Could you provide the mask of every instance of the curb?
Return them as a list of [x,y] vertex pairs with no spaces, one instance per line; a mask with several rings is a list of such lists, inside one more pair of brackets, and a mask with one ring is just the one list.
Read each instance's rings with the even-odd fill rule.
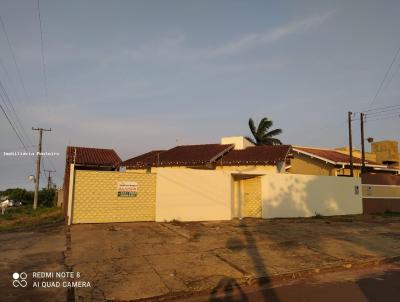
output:
[[[246,281],[239,283],[239,285],[249,286],[257,284],[261,286],[265,286],[275,281],[286,281],[309,277],[317,274],[347,271],[351,269],[357,269],[369,266],[375,266],[392,263],[400,261],[400,256],[392,256],[394,257],[378,258],[366,261],[345,262],[339,265],[333,266],[329,266],[318,268],[314,268],[298,271],[264,277],[249,279]],[[208,295],[212,289],[207,290],[188,292],[189,291],[170,293],[164,295],[137,299],[129,301],[141,302],[162,301],[173,301],[177,299],[187,298],[195,296]]]

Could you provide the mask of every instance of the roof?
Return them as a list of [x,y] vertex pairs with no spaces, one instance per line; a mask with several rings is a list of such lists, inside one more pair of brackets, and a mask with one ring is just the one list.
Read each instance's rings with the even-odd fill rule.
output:
[[259,146],[249,147],[245,149],[241,150],[233,150],[218,160],[218,164],[223,166],[226,165],[243,165],[250,164],[248,165],[260,164],[262,165],[275,164],[278,162],[285,162],[288,154],[291,148],[291,145],[274,145],[272,146]]
[[158,154],[159,154],[166,151],[164,150],[153,150],[135,157],[129,159],[121,163],[121,166],[132,167],[141,167],[146,166],[146,164],[150,163],[157,159]]
[[213,162],[224,154],[235,147],[231,144],[203,144],[201,145],[186,145],[178,146],[168,150],[157,150],[151,151],[127,160],[121,163],[121,166],[140,168],[138,167],[163,166],[199,166],[208,164]]
[[204,144],[200,145],[188,145],[178,146],[166,151],[159,154],[158,158],[153,158],[150,165],[157,166],[174,166],[179,165],[194,166],[203,165],[214,162],[217,159],[230,150],[234,148],[233,144]]
[[151,151],[127,160],[121,163],[121,166],[136,168],[156,166],[200,166],[212,163],[219,165],[252,165],[257,164],[262,165],[275,164],[278,162],[287,160],[287,155],[291,149],[291,145],[257,146],[249,147],[242,150],[234,150],[234,144],[205,144],[201,145],[190,145],[178,146],[166,151],[158,150]]
[[[299,147],[295,146],[297,147],[293,147],[293,150],[312,157],[335,164],[339,164],[341,165],[350,163],[350,156],[334,150],[317,148],[305,147]],[[369,160],[365,160],[365,166],[387,167],[386,166]],[[353,156],[353,164],[359,166],[363,163],[361,159]]]
[[67,146],[66,157],[67,163],[74,163],[79,165],[83,165],[108,166],[115,167],[119,165],[121,161],[120,157],[117,154],[113,149],[107,149],[93,148],[83,147]]

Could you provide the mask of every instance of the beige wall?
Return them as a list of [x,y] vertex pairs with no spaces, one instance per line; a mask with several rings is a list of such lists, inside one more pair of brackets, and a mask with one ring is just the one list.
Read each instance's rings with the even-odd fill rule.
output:
[[[357,214],[362,213],[362,202],[361,183],[359,179],[344,177],[338,177],[303,175],[279,174],[272,176],[267,175],[262,177],[262,206],[263,218],[286,217],[307,217],[312,216],[318,213],[322,215],[334,215]],[[355,194],[355,186],[358,186],[358,195]]]
[[174,219],[184,221],[231,220],[232,187],[231,189],[232,178],[230,174],[222,171],[210,170],[185,169],[163,168],[159,168],[157,171],[157,192],[156,215],[156,221],[169,221]]
[[64,189],[63,188],[59,188],[58,190],[57,188],[57,207],[61,207],[63,203],[64,191]]
[[[75,170],[74,184],[72,206],[72,223],[89,223],[112,222],[151,221],[155,221],[156,175],[152,174],[99,171]],[[117,197],[117,183],[121,181],[135,181],[138,185],[138,193],[136,197]]]
[[247,148],[248,147],[254,146],[254,144],[247,140],[245,137],[241,136],[235,136],[233,137],[222,137],[221,140],[221,144],[234,144],[234,149],[237,150],[242,150]]
[[276,166],[272,165],[243,165],[241,166],[218,166],[217,165],[216,170],[220,170],[226,172],[241,174],[273,174],[278,173],[277,168]]

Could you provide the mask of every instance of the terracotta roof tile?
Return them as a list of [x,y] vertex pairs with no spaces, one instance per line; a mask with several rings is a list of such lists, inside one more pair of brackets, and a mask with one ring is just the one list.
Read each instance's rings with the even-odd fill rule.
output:
[[[337,163],[350,163],[350,156],[334,150],[322,149],[317,148],[301,147],[293,147],[293,149],[320,157],[332,162]],[[360,158],[356,157],[353,156],[353,163],[356,164],[361,165],[362,161]],[[373,165],[381,165],[372,161],[370,161],[366,160],[366,164]]]
[[126,165],[128,167],[162,166],[198,166],[205,165],[212,162],[230,150],[233,149],[234,145],[208,144],[204,144],[200,145],[188,145],[178,146],[168,150],[160,152],[158,151],[151,151],[149,152],[123,162],[122,165]]
[[118,166],[121,161],[120,157],[117,154],[114,150],[110,149],[91,148],[85,147],[81,147],[67,146],[66,156],[67,164],[76,162],[74,164],[85,165],[108,166],[114,167]]
[[135,157],[129,159],[121,163],[121,166],[132,167],[144,167],[148,165],[152,162],[156,160],[157,160],[157,156],[161,153],[166,151],[164,150],[152,150],[152,151],[145,153]]
[[270,164],[274,164],[281,161],[285,161],[291,147],[290,145],[274,145],[272,146],[259,146],[249,147],[245,149],[241,150],[233,150],[224,156],[220,158],[217,162],[218,165],[244,165],[248,164],[251,165],[258,164],[265,165]]
[[208,144],[204,144],[200,145],[185,145],[176,147],[161,153],[158,159],[154,158],[151,164],[155,166],[170,166],[185,165],[189,166],[204,165],[212,162],[216,159],[230,150],[233,149],[234,145]]

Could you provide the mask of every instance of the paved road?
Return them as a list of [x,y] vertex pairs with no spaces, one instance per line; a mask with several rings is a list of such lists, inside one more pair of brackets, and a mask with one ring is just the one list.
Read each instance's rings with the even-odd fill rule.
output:
[[[231,289],[225,287],[217,288],[214,292],[207,295],[190,298],[175,300],[188,302],[207,301],[217,302],[228,301],[232,302],[237,301],[242,301],[257,302],[261,301],[274,302],[306,302],[320,301],[329,302],[344,301],[359,302],[370,301],[389,302],[400,301],[400,266],[393,265],[389,267],[385,266],[374,268],[365,269],[362,271],[340,272],[320,276],[312,280],[305,280],[295,281],[290,284],[284,285],[279,285],[274,288],[262,288],[255,286],[248,288],[241,287],[234,283],[230,283]],[[373,273],[361,278],[359,277],[372,269]],[[229,285],[229,279],[225,285]]]

